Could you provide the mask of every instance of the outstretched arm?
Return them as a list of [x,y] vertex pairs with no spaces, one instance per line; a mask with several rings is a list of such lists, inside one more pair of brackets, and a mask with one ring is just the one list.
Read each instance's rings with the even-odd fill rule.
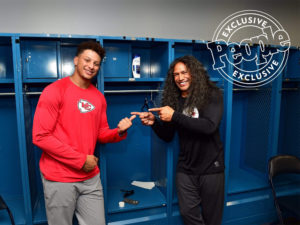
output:
[[118,125],[118,132],[121,137],[132,125],[132,119],[133,121],[136,117],[136,115],[134,115],[129,118],[127,118],[127,117],[121,120]]
[[127,129],[131,127],[132,125],[132,120],[136,117],[134,116],[130,116],[132,117],[128,118],[127,117],[123,119],[118,123],[118,127],[114,129],[110,129],[107,120],[107,112],[106,114],[107,106],[106,101],[104,97],[103,98],[103,103],[102,107],[101,118],[99,126],[100,127],[98,136],[98,140],[102,143],[111,143],[118,142],[126,138],[127,136]]
[[192,118],[183,114],[184,113],[176,112],[170,107],[166,106],[159,108],[148,109],[150,111],[157,111],[160,116],[160,120],[167,122],[172,121],[179,129],[182,128],[189,130],[195,133],[210,134],[214,132],[218,129],[223,113],[223,99],[222,95],[216,94],[218,95],[213,96],[210,103],[204,108],[199,118]]
[[172,140],[175,133],[175,128],[173,124],[169,122],[164,122],[158,119],[150,112],[133,112],[130,114],[137,115],[138,115],[141,120],[142,124],[147,126],[151,126],[151,127],[158,136],[165,141],[169,142],[170,141]]
[[140,117],[138,118],[140,118],[143,125],[148,126],[152,126],[154,124],[155,120],[155,116],[150,112],[131,112],[132,115],[136,116],[136,115]]

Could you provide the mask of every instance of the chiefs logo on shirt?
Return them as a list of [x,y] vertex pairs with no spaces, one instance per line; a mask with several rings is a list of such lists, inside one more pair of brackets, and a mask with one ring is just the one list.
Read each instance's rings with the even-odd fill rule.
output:
[[81,113],[86,113],[91,111],[95,109],[95,106],[91,104],[91,103],[86,100],[80,99],[78,102],[78,108]]

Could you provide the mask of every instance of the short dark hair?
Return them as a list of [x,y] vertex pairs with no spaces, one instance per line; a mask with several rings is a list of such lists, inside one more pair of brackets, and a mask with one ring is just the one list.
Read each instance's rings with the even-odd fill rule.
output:
[[83,51],[88,50],[92,50],[94,51],[100,56],[101,60],[102,61],[105,56],[105,50],[98,42],[94,41],[87,41],[80,43],[77,48],[76,56],[79,56]]

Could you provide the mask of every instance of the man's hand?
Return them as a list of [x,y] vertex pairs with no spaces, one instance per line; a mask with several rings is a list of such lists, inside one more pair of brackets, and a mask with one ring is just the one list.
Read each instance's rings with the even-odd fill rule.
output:
[[85,172],[89,172],[91,171],[97,166],[98,162],[98,158],[96,156],[92,155],[87,155],[85,163],[83,167],[82,168]]
[[118,131],[119,135],[120,135],[124,134],[127,130],[129,128],[132,126],[132,120],[135,119],[136,116],[134,115],[129,118],[125,117],[127,118],[122,119],[119,123],[117,127],[118,127]]
[[159,117],[162,121],[169,122],[170,122],[174,113],[174,111],[171,107],[167,106],[163,106],[165,107],[155,108],[148,109],[150,110],[148,111],[154,112],[158,112]]
[[131,112],[132,115],[138,115],[141,120],[142,124],[148,126],[150,126],[154,124],[155,120],[155,116],[150,112]]

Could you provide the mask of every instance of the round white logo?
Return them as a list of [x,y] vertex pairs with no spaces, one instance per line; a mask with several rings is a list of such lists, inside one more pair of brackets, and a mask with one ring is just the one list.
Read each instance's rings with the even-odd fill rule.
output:
[[95,106],[91,104],[91,103],[86,100],[82,99],[80,99],[77,104],[78,108],[81,113],[85,113],[93,111],[95,108]]
[[281,72],[285,66],[289,55],[290,39],[288,34],[283,28],[279,22],[271,16],[263,12],[254,10],[245,10],[234,13],[221,22],[215,32],[212,41],[206,44],[211,53],[214,62],[213,69],[218,71],[225,79],[239,86],[246,87],[256,87],[264,85],[275,79]]

